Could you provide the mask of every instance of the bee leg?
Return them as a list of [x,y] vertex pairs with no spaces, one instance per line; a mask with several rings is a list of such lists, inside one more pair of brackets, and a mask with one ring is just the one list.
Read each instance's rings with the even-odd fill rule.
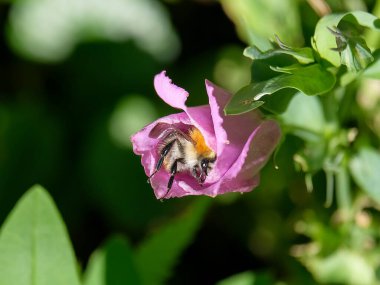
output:
[[171,188],[174,181],[175,174],[177,173],[177,167],[178,161],[181,159],[179,159],[175,160],[175,161],[171,167],[170,172],[171,175],[170,176],[169,181],[167,186],[167,190],[165,194],[161,199],[165,198],[169,192]]
[[199,175],[199,171],[196,165],[194,168],[193,166],[192,172],[192,176],[198,180],[196,181],[200,181],[198,179]]
[[165,158],[169,152],[173,145],[175,141],[174,139],[173,141],[168,144],[163,148],[161,152],[160,157],[155,167],[155,169],[153,173],[149,176],[147,182],[150,183],[150,179],[159,171],[162,165]]
[[204,176],[202,172],[200,171],[198,166],[194,166],[196,167],[193,167],[192,172],[193,177],[197,180],[198,183],[202,186],[205,179],[203,179],[203,175]]

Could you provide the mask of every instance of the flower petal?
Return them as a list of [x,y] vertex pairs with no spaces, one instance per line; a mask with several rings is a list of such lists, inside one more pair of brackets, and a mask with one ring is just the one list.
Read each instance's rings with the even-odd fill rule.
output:
[[281,136],[281,132],[278,124],[274,121],[263,121],[255,131],[251,133],[242,150],[239,156],[233,164],[223,176],[219,177],[219,180],[204,188],[194,187],[183,182],[179,182],[179,186],[183,188],[187,193],[186,195],[207,195],[212,197],[229,192],[248,192],[259,185],[259,172],[266,163],[277,144]]
[[132,136],[131,139],[133,145],[133,149],[134,153],[138,155],[143,155],[141,160],[146,174],[149,176],[153,173],[158,157],[157,150],[157,145],[161,140],[160,135],[164,131],[160,129],[161,124],[168,125],[177,125],[175,124],[191,125],[192,123],[186,113],[182,112],[183,113],[174,114],[161,118],[150,124]]
[[167,187],[170,176],[168,172],[160,171],[162,172],[157,172],[151,179],[151,183],[153,190],[154,188],[154,193],[157,199],[161,199],[165,198],[166,199],[175,197],[179,197],[186,196],[187,193],[178,185],[178,179],[174,179],[172,186],[169,192],[167,191]]
[[186,90],[172,83],[172,80],[166,75],[166,71],[162,71],[162,72],[156,75],[154,79],[154,86],[157,93],[163,101],[164,101],[169,105],[175,108],[181,109],[186,112],[191,119],[193,123],[193,125],[199,129],[205,138],[206,142],[210,148],[215,149],[216,147],[215,137],[213,123],[211,117],[210,110],[209,106],[205,105],[206,106],[192,107],[188,108],[185,103],[189,94]]
[[[280,139],[281,133],[279,126],[275,121],[264,121],[249,137],[240,155],[222,179],[229,181],[234,181],[235,188],[241,183],[250,179],[254,176],[258,175],[259,172],[266,163]],[[231,187],[234,188],[233,184]]]
[[200,186],[194,187],[192,185],[188,184],[184,181],[179,181],[178,185],[184,192],[182,193],[178,191],[175,195],[170,197],[180,197],[190,195],[206,195],[212,197],[222,194],[230,192],[238,192],[242,193],[251,191],[251,190],[259,185],[260,178],[259,175],[256,175],[247,180],[241,181],[238,185],[232,180],[222,178],[218,181],[209,185],[204,187]]
[[184,110],[186,109],[185,103],[189,94],[186,90],[173,84],[171,79],[166,76],[166,71],[162,71],[161,73],[157,74],[154,78],[154,87],[157,93],[162,100],[172,107]]
[[223,110],[227,103],[231,99],[231,94],[206,79],[206,87],[208,96],[216,141],[216,146],[217,160],[214,168],[208,178],[208,182],[216,182],[232,165],[236,161],[249,137],[252,133],[263,121],[259,111],[253,111],[237,116],[226,116]]

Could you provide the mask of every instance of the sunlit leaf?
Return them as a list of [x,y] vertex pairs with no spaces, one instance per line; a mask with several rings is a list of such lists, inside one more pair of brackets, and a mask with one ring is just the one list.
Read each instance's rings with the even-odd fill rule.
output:
[[335,83],[335,76],[317,64],[314,64],[309,66],[303,67],[295,70],[290,74],[283,74],[265,81],[250,84],[237,92],[227,106],[225,110],[226,114],[238,114],[250,111],[258,107],[258,102],[262,101],[262,97],[268,95],[276,96],[276,92],[282,89],[288,88],[295,89],[302,92],[307,95],[320,95],[325,93],[332,89]]
[[[344,14],[331,14],[324,17],[319,21],[316,27],[315,32],[313,39],[313,47],[317,50],[321,57],[325,59],[334,65],[338,67],[342,63],[340,53],[336,50],[337,46],[337,40],[336,35],[330,32],[329,29],[338,28],[342,28],[341,21],[349,23],[357,29],[359,30],[363,27],[374,29],[380,29],[380,22],[378,18],[368,13],[360,11],[355,11]],[[363,50],[362,41],[360,47],[356,45],[355,40],[351,44],[350,48],[354,47],[352,48],[357,57]],[[344,55],[345,59],[348,55]],[[350,35],[346,32],[347,36]]]
[[64,224],[55,206],[53,201],[46,191],[41,186],[34,186],[22,197],[10,214],[2,227],[0,235],[0,285],[30,285],[34,284],[43,285],[80,285],[77,269],[77,265],[71,244]]
[[380,152],[368,147],[364,147],[359,150],[358,154],[351,159],[350,164],[350,168],[351,174],[358,185],[373,199],[378,203],[380,203],[380,193],[379,189],[380,181],[380,177],[379,173],[380,167]]
[[203,217],[211,201],[212,200],[206,199],[198,199],[184,214],[162,227],[141,244],[135,253],[138,270],[142,279],[144,285],[157,284],[155,285],[165,284],[165,280],[169,277],[179,257],[184,249],[192,240],[201,223]]
[[342,64],[346,66],[349,71],[357,72],[363,69],[370,63],[374,60],[370,50],[367,46],[366,43],[362,37],[362,28],[357,23],[355,24],[351,23],[356,19],[350,14],[348,14],[340,21],[337,27],[332,28],[328,28],[331,33],[336,37],[336,41],[337,47],[333,49],[339,52],[341,61]]
[[137,285],[142,284],[137,273],[132,254],[132,250],[125,239],[121,237],[114,237],[109,239],[103,247],[97,250],[92,254],[88,265],[84,275],[84,285],[119,285],[130,284]]
[[373,63],[371,64],[363,71],[362,76],[367,78],[380,79],[380,50],[376,50],[373,55],[375,59]]
[[261,59],[265,59],[276,56],[276,55],[280,54],[284,54],[288,55],[292,57],[300,63],[303,64],[308,64],[314,62],[314,58],[313,54],[312,49],[307,47],[303,48],[295,48],[289,47],[283,44],[282,43],[281,48],[272,49],[265,52],[261,52],[254,46],[247,47],[244,51],[244,55],[252,59],[253,60]]
[[280,42],[280,47],[270,49],[266,51],[261,51],[254,45],[246,48],[243,54],[247,57],[253,60],[251,68],[251,78],[252,82],[256,82],[263,81],[270,79],[278,75],[277,72],[279,72],[280,68],[291,68],[297,66],[298,68],[304,64],[308,64],[314,62],[314,57],[310,48],[292,48],[287,46],[278,40],[279,44]]
[[302,42],[302,36],[298,3],[294,1],[288,0],[279,1],[275,0],[258,0],[254,1],[248,0],[235,0],[233,1],[227,0],[220,1],[226,13],[230,17],[237,27],[238,33],[243,40],[250,45],[254,44],[262,50],[266,50],[270,46],[267,40],[269,38],[273,38],[275,32],[278,36],[286,42],[293,44]]
[[349,44],[347,49],[344,50],[341,54],[342,64],[346,65],[349,71],[353,71],[356,72],[361,70],[368,66],[367,65],[373,61],[373,57],[367,47],[356,42],[352,44]]
[[323,284],[342,284],[355,285],[359,284],[364,285],[368,285],[375,284],[375,272],[371,265],[365,258],[365,256],[350,250],[344,249],[340,249],[325,258],[321,257],[311,257],[304,260],[305,265],[311,272],[317,281]]
[[15,1],[11,7],[9,22],[9,39],[12,47],[23,56],[39,61],[48,62],[53,62],[61,60],[68,56],[77,44],[84,41],[103,40],[118,42],[132,40],[143,50],[148,52],[159,60],[167,60],[176,56],[179,50],[179,41],[166,14],[163,5],[159,1],[145,0],[130,1],[116,0],[101,1],[97,0],[80,1],[74,0],[28,0],[24,1]]

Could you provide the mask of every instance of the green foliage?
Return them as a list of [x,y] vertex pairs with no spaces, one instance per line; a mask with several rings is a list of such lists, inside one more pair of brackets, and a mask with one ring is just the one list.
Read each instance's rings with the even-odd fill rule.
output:
[[[357,11],[343,14],[332,14],[324,17],[318,22],[313,39],[313,48],[319,53],[320,57],[325,59],[337,67],[338,67],[342,64],[346,65],[349,70],[356,71],[363,70],[370,61],[372,57],[368,48],[362,38],[360,37],[364,27],[372,29],[380,29],[380,22],[378,18],[368,13]],[[334,28],[338,29],[338,32],[327,32]]]
[[247,271],[249,272],[243,272],[229,277],[217,283],[216,285],[273,285],[274,281],[270,274],[257,274]]
[[257,47],[253,46],[248,47],[244,50],[243,54],[247,57],[253,60],[261,60],[270,59],[276,56],[280,57],[282,55],[288,55],[296,60],[301,64],[307,64],[315,62],[312,49],[307,47],[303,48],[293,48],[288,46],[281,42],[278,36],[276,39],[280,48],[281,49],[271,49],[262,53]]
[[[40,285],[49,284],[69,284],[80,285],[78,268],[64,224],[49,194],[41,186],[33,186],[20,200],[3,226],[0,235],[0,277],[0,284],[12,284],[19,285],[36,284]],[[154,284],[163,284],[170,275],[182,251],[189,245],[201,223],[211,200],[207,199],[199,199],[187,211],[177,218],[160,228],[134,250],[123,237],[115,237],[110,239],[99,249],[94,252],[91,257],[83,278],[83,285]]]
[[363,71],[362,76],[368,78],[380,79],[380,61],[379,59],[380,53],[378,50],[373,53],[374,58],[374,62],[371,64]]
[[73,251],[66,229],[60,216],[51,198],[45,190],[39,186],[34,186],[20,200],[5,222],[1,229],[0,238],[0,285],[7,285],[11,284],[18,285],[38,284],[39,285],[60,284],[65,285],[69,284],[76,285],[80,285],[78,270]]
[[[310,272],[319,284],[378,284],[377,272],[379,265],[371,250],[378,251],[379,243],[374,241],[378,235],[371,230],[380,222],[368,214],[368,208],[374,210],[378,215],[378,206],[380,202],[379,185],[380,154],[373,146],[379,147],[378,143],[371,143],[372,136],[379,136],[375,121],[367,125],[372,131],[366,129],[353,99],[358,83],[363,78],[372,78],[379,79],[379,50],[369,48],[363,35],[365,30],[379,31],[380,20],[371,14],[359,11],[338,14],[330,14],[320,19],[316,26],[311,44],[312,48],[295,48],[287,46],[278,39],[268,49],[261,51],[255,43],[244,50],[244,55],[252,59],[251,83],[238,91],[234,96],[225,109],[226,114],[237,115],[258,108],[280,120],[285,134],[299,138],[303,144],[294,154],[293,158],[298,168],[304,172],[306,188],[310,191],[315,189],[313,178],[321,171],[325,172],[326,194],[325,206],[329,207],[333,206],[335,189],[337,210],[328,226],[313,210],[306,212],[303,221],[298,224],[297,228],[300,233],[309,237],[311,242],[294,247],[294,253]],[[373,92],[368,92],[365,84],[358,100],[364,110],[370,111],[367,118],[378,122],[378,103]],[[376,205],[356,198],[351,187],[353,181]],[[236,278],[236,282],[253,282],[253,274],[244,274]],[[347,128],[347,122],[354,122],[355,127]],[[373,241],[370,245],[364,246],[369,240]]]
[[319,140],[318,136],[324,135],[326,128],[326,120],[324,116],[324,112],[323,107],[320,101],[315,97],[306,97],[301,93],[297,93],[292,100],[289,105],[287,109],[280,117],[283,121],[283,122],[292,133],[298,136],[306,141],[312,141]]
[[[233,115],[240,114],[261,107],[275,114],[283,113],[295,92],[283,94],[282,90],[288,88],[295,89],[302,92],[306,95],[323,95],[331,91],[335,84],[338,71],[331,67],[329,63],[336,67],[345,66],[349,72],[356,72],[364,70],[375,59],[362,36],[363,27],[379,30],[380,20],[368,13],[356,11],[345,14],[333,14],[323,17],[317,24],[312,42],[313,49],[307,47],[303,48],[295,48],[287,46],[277,38],[277,46],[263,52],[255,45],[247,48],[243,54],[252,59],[252,83],[238,91],[225,109],[226,114]],[[269,99],[264,99],[264,95],[271,95]],[[375,63],[372,68],[377,68]],[[274,97],[280,97],[278,101]],[[265,103],[269,103],[267,109]],[[373,74],[375,70],[368,73]]]
[[268,80],[253,83],[239,90],[232,99],[226,109],[226,113],[230,115],[232,114],[236,115],[250,111],[265,103],[260,99],[266,95],[278,96],[281,97],[281,94],[276,94],[276,92],[286,88],[291,88],[302,92],[307,95],[316,95],[323,94],[331,90],[335,83],[335,77],[329,72],[325,70],[318,64],[315,64],[304,67],[298,66],[293,66],[286,68],[276,68],[276,72],[281,74]]
[[373,205],[361,197],[350,205],[348,212],[341,209],[334,214],[334,220],[326,223],[321,221],[321,218],[316,216],[314,210],[307,211],[303,221],[298,223],[298,231],[311,238],[311,242],[300,246],[300,250],[297,254],[300,260],[310,271],[318,282],[322,284],[328,283],[349,284],[378,284],[378,278],[376,273],[379,269],[380,263],[378,259],[378,245],[372,243],[371,246],[368,242],[379,237],[377,229],[380,220],[372,218],[368,211]]
[[318,281],[323,284],[326,283],[333,283],[353,285],[359,284],[366,285],[375,284],[375,274],[370,265],[365,259],[364,257],[356,253],[346,249],[341,249],[329,256],[324,258],[311,258],[305,262],[307,267],[312,271]]
[[259,0],[255,1],[245,0],[234,0],[236,1],[223,0],[221,2],[226,12],[232,19],[237,27],[239,36],[248,44],[255,44],[262,48],[268,47],[267,39],[273,37],[274,31],[285,41],[302,42],[300,24],[300,16],[297,10],[298,8],[296,2],[291,0],[278,1],[274,0]]
[[[105,2],[90,1],[83,5],[74,0],[56,1],[38,0],[40,1],[15,1],[11,8],[12,17],[9,17],[8,40],[12,48],[22,56],[37,61],[50,63],[60,61],[68,57],[78,43],[99,40],[107,40],[117,42],[129,40],[135,41],[141,48],[159,59],[169,60],[176,56],[179,48],[179,41],[168,20],[161,4],[155,1],[146,0],[132,1],[128,3],[112,0]],[[146,18],[130,16],[147,13],[151,16]],[[129,29],[134,24],[138,26],[144,25],[144,29]],[[155,28],[160,29],[160,33],[145,33]],[[49,16],[59,8],[60,13],[56,13],[54,18]]]
[[380,190],[379,192],[380,178],[379,172],[380,166],[380,152],[368,147],[364,147],[359,150],[358,154],[353,157],[350,162],[350,168],[352,176],[357,184],[373,199],[378,203],[380,203]]
[[187,245],[191,242],[196,231],[199,227],[206,210],[210,204],[210,200],[206,198],[197,201],[180,217],[153,234],[140,245],[135,252],[137,268],[142,278],[142,284],[146,285],[155,284],[164,284],[165,280],[170,276],[172,268],[174,267],[180,254]]
[[91,257],[83,278],[83,285],[114,285],[133,284],[138,285],[142,284],[141,282],[135,266],[133,253],[131,248],[127,241],[121,236],[116,236],[111,238],[99,249],[94,252]]
[[[0,53],[2,57],[0,93],[0,221],[10,212],[0,231],[0,285],[46,284],[93,285],[131,284],[136,285],[189,284],[247,285],[288,284],[379,284],[380,276],[380,175],[380,45],[380,1],[335,1],[221,0],[225,16],[217,3],[198,1],[166,1],[165,6],[155,0],[135,1],[110,1],[97,5],[79,3],[75,1],[16,0],[8,2],[0,15],[3,30],[8,37]],[[133,154],[129,139],[131,134],[153,120],[174,111],[161,104],[152,87],[153,75],[166,68],[177,82],[192,94],[190,105],[208,104],[204,92],[204,77],[236,93],[224,111],[233,116],[259,108],[264,115],[280,122],[283,134],[282,143],[276,152],[275,170],[271,161],[263,170],[258,188],[247,195],[233,194],[213,199],[194,198],[175,199],[162,203],[156,201],[138,157]],[[65,226],[50,196],[39,185],[30,189],[11,210],[26,188],[35,183],[47,185],[66,221],[78,256],[76,260]],[[170,65],[161,65],[165,60],[174,59],[179,49],[177,32],[185,45],[181,57]],[[231,23],[235,25],[239,37],[249,45],[242,54],[241,43],[232,32]],[[86,265],[82,275],[79,269],[81,264]],[[322,7],[312,6],[318,2]]]

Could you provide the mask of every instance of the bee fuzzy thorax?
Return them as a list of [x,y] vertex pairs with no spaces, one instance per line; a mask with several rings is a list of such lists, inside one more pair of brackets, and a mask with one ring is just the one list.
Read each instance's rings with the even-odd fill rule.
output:
[[176,173],[187,173],[194,177],[199,184],[203,185],[209,173],[212,169],[216,158],[215,152],[208,146],[201,132],[196,127],[191,127],[184,131],[174,126],[167,129],[166,134],[160,142],[157,150],[159,156],[154,170],[149,179],[163,167],[170,175],[167,188],[167,192],[171,189]]
[[207,158],[213,158],[215,157],[215,153],[208,147],[202,134],[197,128],[193,127],[189,130],[189,135],[192,140],[194,141],[194,145],[195,151],[198,155]]
[[200,160],[205,158],[211,160],[215,160],[215,152],[208,147],[202,134],[196,127],[192,127],[185,132],[175,131],[171,133],[163,140],[159,149],[159,152],[162,152],[163,148],[171,144],[170,149],[165,158],[163,162],[163,165],[166,170],[170,172],[170,169],[173,164],[175,160],[178,160],[177,171],[182,172],[188,170],[191,172],[193,167],[199,164]]

